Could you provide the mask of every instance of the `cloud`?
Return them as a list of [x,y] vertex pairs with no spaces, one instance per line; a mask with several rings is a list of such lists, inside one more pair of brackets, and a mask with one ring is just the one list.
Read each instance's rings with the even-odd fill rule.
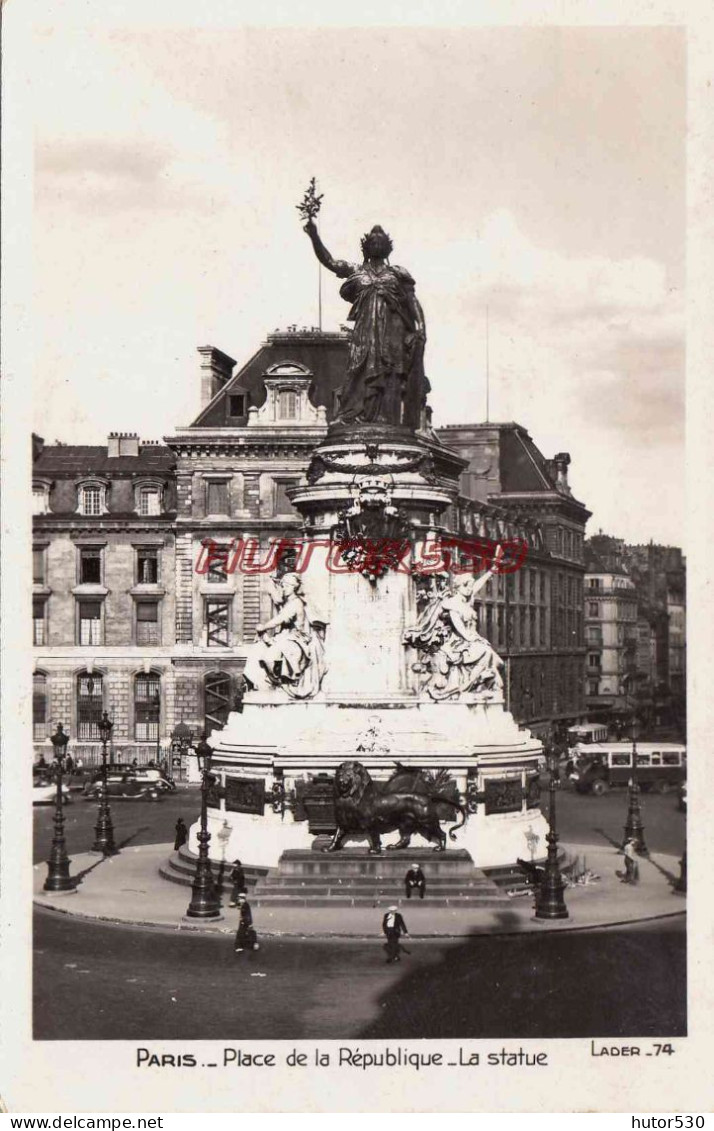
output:
[[[438,328],[430,340],[430,367],[439,393],[438,369],[459,379],[464,371],[464,333],[470,335],[472,368],[482,375],[485,367],[486,307],[489,315],[489,354],[494,404],[501,419],[523,419],[527,408],[534,426],[553,413],[553,400],[567,417],[581,418],[635,445],[654,438],[681,439],[683,411],[683,321],[681,296],[668,290],[666,272],[661,263],[642,257],[614,260],[598,256],[571,256],[538,246],[520,228],[514,215],[501,210],[484,219],[477,239],[455,242],[433,251],[440,269],[426,280],[425,307]],[[545,384],[549,392],[547,404],[540,395]]]

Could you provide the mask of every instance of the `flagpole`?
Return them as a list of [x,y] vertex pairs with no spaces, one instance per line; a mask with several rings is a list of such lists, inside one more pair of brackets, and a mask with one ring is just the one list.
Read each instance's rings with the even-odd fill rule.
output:
[[486,309],[486,422],[490,422],[490,366],[489,343],[489,307],[487,304]]

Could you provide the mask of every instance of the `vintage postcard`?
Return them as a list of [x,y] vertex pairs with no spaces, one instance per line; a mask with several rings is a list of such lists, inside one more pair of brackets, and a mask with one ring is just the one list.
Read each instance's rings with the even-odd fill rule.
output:
[[10,1113],[358,1111],[707,1113],[714,1098],[707,1069],[712,997],[706,855],[709,820],[705,551],[708,531],[706,186],[711,167],[711,21],[695,7],[456,6],[453,11],[279,6],[261,19],[244,4],[193,6],[156,1],[95,11],[74,3],[6,12],[3,597],[3,1103]]

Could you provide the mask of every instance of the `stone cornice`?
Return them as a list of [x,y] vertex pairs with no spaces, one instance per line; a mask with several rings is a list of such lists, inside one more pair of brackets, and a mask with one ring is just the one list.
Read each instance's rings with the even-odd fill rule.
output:
[[143,518],[138,517],[114,517],[110,514],[95,517],[74,515],[48,514],[33,517],[33,531],[37,533],[65,531],[78,535],[103,535],[117,532],[130,531],[149,533],[171,531],[176,517],[173,512],[169,515],[156,516]]
[[554,492],[527,492],[490,494],[487,498],[498,506],[526,509],[532,514],[538,511],[549,513],[559,513],[566,514],[580,524],[584,525],[591,514],[584,505],[574,498]]
[[304,426],[298,431],[290,431],[286,434],[285,429],[268,426],[254,426],[237,436],[235,429],[214,429],[194,435],[186,434],[164,438],[167,444],[179,459],[195,460],[204,457],[218,457],[239,456],[255,459],[293,451],[301,456],[310,456],[316,445],[326,434],[326,428],[322,426]]

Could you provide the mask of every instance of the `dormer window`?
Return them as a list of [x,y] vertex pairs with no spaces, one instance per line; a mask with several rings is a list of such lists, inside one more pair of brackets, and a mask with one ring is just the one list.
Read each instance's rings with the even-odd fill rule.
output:
[[134,483],[134,508],[137,514],[145,517],[158,516],[162,513],[163,505],[163,495],[164,483],[157,479],[143,477]]
[[229,394],[228,399],[228,413],[230,417],[242,417],[246,415],[247,411],[246,398],[246,394]]
[[107,484],[98,480],[94,480],[79,484],[78,491],[78,510],[81,515],[88,516],[101,516],[107,512],[106,499]]
[[139,493],[139,500],[138,511],[141,516],[155,516],[161,514],[161,492],[158,487],[150,486],[140,488]]
[[298,394],[292,390],[280,390],[278,397],[278,418],[282,420],[289,420],[296,419],[298,414]]
[[51,485],[49,481],[34,481],[32,491],[32,511],[33,515],[39,515],[48,513],[49,509],[49,494]]
[[81,510],[84,515],[90,516],[101,515],[103,508],[103,490],[99,487],[91,486],[82,488],[81,497]]

